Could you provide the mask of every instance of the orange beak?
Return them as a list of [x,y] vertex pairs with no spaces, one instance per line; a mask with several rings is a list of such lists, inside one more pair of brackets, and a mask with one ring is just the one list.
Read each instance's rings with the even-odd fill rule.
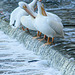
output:
[[24,10],[30,15],[34,18],[36,17],[28,10],[26,4],[24,7],[23,5]]
[[42,14],[43,16],[47,16],[46,11],[45,13],[44,5],[41,6]]

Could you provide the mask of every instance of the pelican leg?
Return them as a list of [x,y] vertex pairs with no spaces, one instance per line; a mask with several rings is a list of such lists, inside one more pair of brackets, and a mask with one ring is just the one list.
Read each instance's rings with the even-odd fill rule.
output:
[[49,36],[47,41],[48,42],[43,45],[45,46],[46,45],[50,45],[51,44]]
[[29,33],[29,29],[27,28],[26,29]]
[[52,39],[52,44],[54,40],[54,36]]
[[49,42],[50,40],[49,36],[47,41],[48,42],[43,45],[49,45],[53,43],[54,39],[54,37],[52,37],[52,42]]
[[[37,36],[35,37],[32,38],[35,39],[41,36],[41,32],[38,31],[37,34]],[[40,33],[40,35],[38,34]]]
[[43,41],[45,39],[46,41],[46,35],[43,35],[45,36],[41,39],[37,39],[40,41]]
[[25,31],[26,29],[25,30],[22,26],[22,30]]
[[28,28],[24,29],[22,26],[22,30],[25,31],[27,30],[29,33],[29,29]]
[[52,41],[53,45],[55,45],[54,41],[54,37],[53,36]]

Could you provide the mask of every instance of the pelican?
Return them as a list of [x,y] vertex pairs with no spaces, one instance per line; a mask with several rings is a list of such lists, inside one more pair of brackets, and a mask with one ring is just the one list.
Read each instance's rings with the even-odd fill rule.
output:
[[41,2],[38,1],[37,3],[38,9],[38,14],[36,18],[34,20],[34,27],[39,31],[46,35],[48,38],[46,45],[47,44],[51,44],[51,42],[49,42],[49,37],[52,37],[52,43],[54,41],[54,37],[64,37],[63,29],[63,25],[62,24],[60,20],[60,22],[55,19],[56,17],[51,16],[51,17],[47,15],[48,16],[43,16],[42,13],[41,6]]
[[34,11],[34,7],[37,1],[38,0],[34,0],[29,4],[28,4],[24,2],[22,2],[22,1],[18,3],[19,7],[18,7],[12,11],[11,15],[10,16],[10,25],[15,27],[16,29],[19,25],[20,27],[21,22],[20,21],[21,17],[25,15],[28,15],[28,13],[20,7],[22,6],[20,5],[24,5],[29,6],[29,8],[33,11]]
[[[34,25],[33,25],[33,19],[37,16],[37,13],[31,10],[30,7],[24,4],[22,5],[22,4],[20,4],[21,6],[20,6],[22,9],[24,9],[26,12],[29,13],[30,15],[28,16],[25,15],[21,17],[21,22],[23,26],[25,26],[27,29],[34,30],[36,31],[36,28],[34,27]],[[38,37],[41,36],[41,33],[38,31],[36,39]],[[30,15],[32,15],[30,16]],[[32,13],[32,14],[31,13]]]
[[[45,45],[49,45],[49,44],[53,43],[54,39],[54,37],[64,37],[63,26],[61,22],[61,21],[56,20],[56,17],[51,16],[51,18],[49,15],[43,16],[42,11],[42,7],[40,6],[42,6],[41,2],[38,1],[37,3],[38,9],[38,13],[35,19],[33,19],[34,24],[33,22],[35,28],[39,31],[41,32],[48,37],[47,44],[46,42]],[[52,42],[48,41],[51,39],[49,37],[52,37]]]

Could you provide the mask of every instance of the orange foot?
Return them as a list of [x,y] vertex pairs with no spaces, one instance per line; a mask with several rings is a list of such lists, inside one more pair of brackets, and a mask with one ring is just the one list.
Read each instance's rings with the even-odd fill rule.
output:
[[34,37],[32,38],[35,39],[39,38],[39,36],[38,36]]
[[44,35],[44,38],[40,39],[37,40],[42,41],[45,39],[46,41],[46,35]]
[[43,45],[43,46],[48,45],[52,44],[50,43],[52,42],[48,42]]
[[44,38],[42,39],[38,39],[40,42],[44,40]]
[[22,30],[25,31],[27,30],[29,33],[29,29],[28,28],[24,29],[22,26]]
[[45,38],[41,39],[38,39],[40,42],[44,40]]
[[[35,37],[32,38],[35,39],[36,39],[40,37],[41,36],[41,32],[38,31],[37,36]],[[39,35],[39,33],[40,33],[40,34]]]
[[22,30],[25,31],[26,29],[25,30],[22,26]]

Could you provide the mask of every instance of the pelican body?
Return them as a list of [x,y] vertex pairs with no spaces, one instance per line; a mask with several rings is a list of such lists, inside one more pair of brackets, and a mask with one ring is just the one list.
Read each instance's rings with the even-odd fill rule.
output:
[[38,13],[35,19],[34,20],[34,26],[36,29],[44,34],[49,37],[63,37],[64,35],[63,31],[63,27],[62,23],[61,23],[54,19],[57,17],[53,18],[55,17],[51,17],[47,15],[48,16],[43,16],[42,13],[41,6],[41,2],[38,1],[37,3],[38,9]]
[[35,19],[29,15],[30,16],[23,16],[21,17],[21,21],[22,25],[31,30],[36,30],[36,29],[33,24],[33,21],[31,20]]

